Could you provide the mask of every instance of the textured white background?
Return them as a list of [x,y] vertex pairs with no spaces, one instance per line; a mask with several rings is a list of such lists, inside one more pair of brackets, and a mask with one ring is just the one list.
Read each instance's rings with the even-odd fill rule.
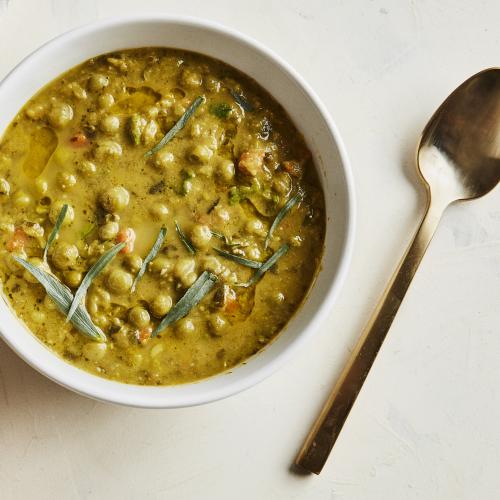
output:
[[164,12],[201,16],[224,23],[260,40],[290,62],[310,83],[329,108],[345,140],[355,173],[359,219],[353,264],[344,289],[328,321],[310,344],[280,372],[251,390],[230,399],[203,407],[173,411],[146,411],[108,406],[73,394],[38,375],[0,342],[0,499],[253,499],[398,499],[494,500],[500,496],[500,189],[481,200],[451,208],[444,219],[328,463],[320,477],[297,477],[287,469],[386,281],[416,227],[424,205],[423,190],[418,185],[412,156],[421,128],[440,101],[465,78],[483,68],[500,64],[500,2],[443,0],[270,1],[62,0],[0,0],[0,77],[40,44],[71,27],[119,13]]

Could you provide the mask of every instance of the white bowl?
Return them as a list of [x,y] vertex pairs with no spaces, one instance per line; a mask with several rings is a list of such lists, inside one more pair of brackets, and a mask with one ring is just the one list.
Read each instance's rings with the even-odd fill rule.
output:
[[325,248],[321,270],[305,303],[276,340],[246,362],[226,372],[198,382],[175,386],[151,387],[124,384],[100,378],[70,365],[47,349],[16,317],[4,300],[0,300],[0,334],[13,350],[33,367],[54,381],[78,393],[104,401],[147,408],[171,408],[202,404],[232,395],[257,383],[275,371],[316,331],[331,308],[347,273],[354,239],[355,211],[353,184],[349,163],[337,129],[324,106],[303,79],[278,56],[257,42],[233,30],[199,19],[155,15],[113,19],[82,27],[51,40],[22,61],[0,84],[0,134],[4,131],[16,113],[33,94],[60,74],[93,56],[121,49],[150,46],[174,47],[199,52],[222,60],[254,78],[281,103],[304,136],[318,167],[326,199],[327,225]]

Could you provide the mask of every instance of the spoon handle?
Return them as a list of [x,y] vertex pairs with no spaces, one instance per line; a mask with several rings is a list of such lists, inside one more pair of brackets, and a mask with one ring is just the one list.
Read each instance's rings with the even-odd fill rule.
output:
[[407,290],[437,227],[447,203],[439,202],[428,203],[427,211],[413,240],[388,284],[377,306],[364,330],[338,380],[310,431],[295,461],[296,466],[319,475],[323,467],[364,382],[391,325]]

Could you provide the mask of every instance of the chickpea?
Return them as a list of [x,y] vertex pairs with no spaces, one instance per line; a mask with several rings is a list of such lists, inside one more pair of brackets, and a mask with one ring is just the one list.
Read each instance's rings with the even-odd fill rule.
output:
[[173,301],[170,295],[162,294],[157,294],[150,304],[150,308],[151,312],[155,317],[160,318],[167,314],[173,305]]
[[230,219],[230,215],[228,210],[222,206],[217,206],[214,211],[215,214],[221,222],[228,222]]
[[143,143],[147,145],[152,143],[155,142],[155,138],[158,132],[158,125],[156,121],[154,120],[149,120],[144,128],[142,132],[142,137]]
[[79,256],[78,248],[74,245],[66,242],[61,242],[56,245],[54,250],[52,254],[52,262],[56,268],[62,270],[66,270],[70,268],[75,265]]
[[158,116],[159,112],[159,108],[155,106],[150,106],[146,111],[146,115],[151,119],[156,119]]
[[199,87],[202,83],[202,78],[201,74],[194,70],[190,68],[185,68],[182,72],[180,76],[180,83],[184,86],[190,88],[194,88]]
[[78,287],[80,284],[82,280],[82,273],[78,271],[72,270],[71,270],[63,272],[64,281],[69,287],[74,288]]
[[89,81],[89,85],[91,90],[95,91],[100,90],[108,86],[109,82],[109,77],[106,76],[101,74],[94,74],[90,77]]
[[0,195],[4,195],[8,196],[10,192],[10,185],[6,179],[2,178],[0,178]]
[[209,161],[213,155],[213,151],[207,146],[198,144],[189,152],[187,156],[190,161],[194,163],[205,163]]
[[164,221],[168,218],[169,212],[168,207],[165,205],[161,203],[156,203],[150,208],[149,212],[153,219],[160,221]]
[[[174,275],[181,281],[183,285],[187,287],[191,285],[196,279],[196,275],[195,270],[196,264],[194,259],[190,257],[185,257],[176,260],[174,267]],[[194,274],[194,280],[192,279]]]
[[194,333],[195,331],[195,326],[192,320],[188,318],[181,318],[176,324],[176,331],[178,334],[185,335],[189,335]]
[[115,239],[119,231],[119,225],[117,222],[111,221],[106,223],[100,227],[98,232],[100,240],[110,240]]
[[[58,200],[51,204],[49,215],[49,219],[54,225],[66,201]],[[73,207],[69,204],[67,210],[66,215],[63,221],[63,226],[71,224],[73,221],[75,216]]]
[[224,181],[227,182],[231,182],[235,175],[235,167],[233,162],[229,160],[225,159],[221,159],[218,165],[217,172],[218,176]]
[[99,96],[98,100],[98,104],[101,109],[106,109],[110,107],[114,104],[115,100],[113,96],[113,95],[106,93]]
[[76,176],[68,172],[59,172],[56,177],[58,183],[60,188],[64,190],[70,189],[71,188],[75,185],[77,181]]
[[259,235],[263,235],[265,232],[265,227],[262,221],[255,217],[249,219],[246,224],[246,229],[249,233]]
[[168,258],[164,256],[157,256],[149,265],[149,271],[153,273],[158,274],[161,276],[165,276],[167,274],[172,270],[173,266],[173,261]]
[[133,280],[132,275],[118,268],[115,268],[108,274],[106,283],[109,290],[114,293],[118,294],[122,294],[128,292],[132,286]]
[[[111,297],[110,293],[106,290],[100,287],[94,287],[89,297],[89,306],[93,304],[96,310],[99,308],[106,309],[110,308],[111,302]],[[89,307],[89,312],[91,312],[90,309],[92,307]]]
[[120,186],[116,186],[111,188],[100,194],[99,200],[103,208],[107,211],[111,213],[120,211],[127,207],[130,197],[129,192],[124,188]]
[[140,306],[135,306],[129,310],[128,317],[129,322],[133,325],[138,328],[142,328],[148,325],[150,321],[150,316],[148,311],[144,308]]
[[121,145],[114,141],[108,140],[104,140],[99,143],[95,151],[95,154],[98,159],[117,158],[122,155],[122,149]]
[[199,248],[203,248],[208,246],[212,237],[211,229],[206,225],[196,224],[193,228],[191,232],[191,239],[194,245]]
[[120,127],[120,118],[114,115],[107,115],[101,120],[100,127],[103,132],[108,134],[112,134],[117,133]]
[[246,249],[246,254],[248,258],[254,260],[258,260],[261,258],[261,254],[260,250],[256,245],[252,245]]
[[95,174],[97,170],[97,169],[96,165],[92,162],[87,160],[83,160],[80,164],[78,168],[80,173],[85,176],[91,176]]
[[222,334],[221,329],[222,331],[227,324],[226,320],[220,314],[216,313],[209,318],[208,323],[210,330],[211,333],[216,336],[220,336]]
[[35,181],[35,187],[38,193],[42,195],[46,194],[48,190],[48,183],[45,179],[38,177]]
[[21,208],[25,208],[29,206],[33,201],[32,197],[29,194],[22,190],[21,190],[14,192],[13,199],[14,203],[17,207]]
[[96,342],[92,341],[84,345],[82,349],[82,353],[85,358],[90,361],[95,362],[102,360],[106,353],[107,349],[107,344],[103,342]]
[[165,149],[164,149],[156,153],[154,163],[156,167],[163,170],[169,168],[173,163],[175,159],[174,154],[169,151]]
[[35,120],[41,119],[44,115],[46,111],[46,106],[41,104],[36,104],[26,109],[26,114],[30,119]]
[[215,78],[213,77],[209,77],[205,79],[205,87],[206,87],[208,91],[218,93],[220,90],[221,86],[221,82]]
[[223,266],[217,257],[210,255],[204,257],[202,261],[202,268],[213,273],[218,274],[222,273],[223,269],[224,269]]
[[[29,259],[29,262],[33,265],[39,268],[44,268],[44,262],[39,258],[34,257]],[[31,283],[38,283],[38,281],[31,273],[26,270],[25,272],[24,270],[23,276],[25,280]]]
[[141,267],[143,262],[142,258],[138,255],[134,253],[129,253],[131,254],[127,254],[124,260],[124,265],[131,273],[135,274],[139,271]]
[[62,128],[66,126],[73,118],[74,113],[72,108],[69,104],[63,103],[54,103],[49,113],[48,118],[50,124],[55,128]]

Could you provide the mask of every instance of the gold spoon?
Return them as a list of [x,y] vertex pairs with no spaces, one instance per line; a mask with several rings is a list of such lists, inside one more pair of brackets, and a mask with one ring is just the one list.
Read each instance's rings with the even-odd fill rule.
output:
[[455,201],[479,198],[495,188],[500,179],[500,67],[485,70],[471,77],[455,90],[436,111],[423,131],[417,153],[417,167],[428,194],[426,213],[416,234],[401,262],[394,273],[337,382],[305,441],[295,461],[301,470],[319,474],[323,467],[363,384],[392,323],[407,290],[446,208]]

